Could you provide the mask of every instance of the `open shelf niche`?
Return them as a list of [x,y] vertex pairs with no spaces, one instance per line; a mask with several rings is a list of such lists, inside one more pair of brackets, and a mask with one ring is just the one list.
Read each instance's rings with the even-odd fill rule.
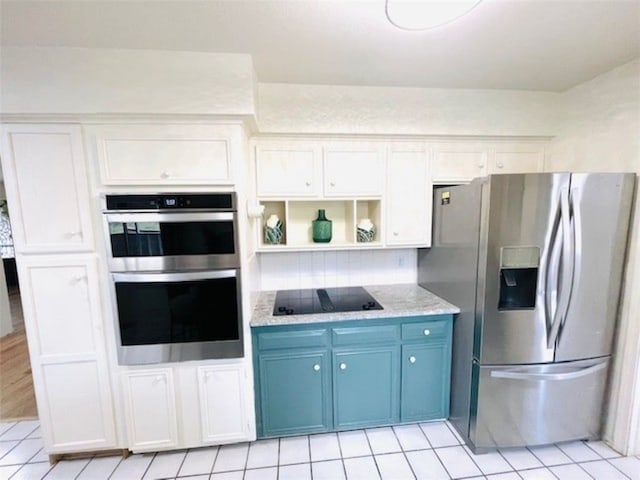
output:
[[[374,248],[382,246],[381,235],[382,208],[380,199],[332,199],[330,200],[269,200],[259,202],[265,207],[260,230],[259,251],[308,250],[316,249],[323,250],[357,248]],[[327,243],[314,243],[312,237],[312,221],[317,219],[319,209],[324,209],[326,218],[332,221],[332,240]],[[267,243],[265,235],[265,225],[268,218],[275,213],[283,223],[283,234],[281,243],[276,245]],[[376,233],[372,242],[357,242],[356,226],[364,218],[369,218],[376,228]]]

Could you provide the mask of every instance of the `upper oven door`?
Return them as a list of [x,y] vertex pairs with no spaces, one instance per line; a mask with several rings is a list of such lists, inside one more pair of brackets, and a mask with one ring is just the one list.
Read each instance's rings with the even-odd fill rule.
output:
[[164,271],[236,268],[239,264],[236,213],[231,212],[143,213],[108,213],[104,214],[109,247],[109,260],[110,270],[114,272],[137,271]]

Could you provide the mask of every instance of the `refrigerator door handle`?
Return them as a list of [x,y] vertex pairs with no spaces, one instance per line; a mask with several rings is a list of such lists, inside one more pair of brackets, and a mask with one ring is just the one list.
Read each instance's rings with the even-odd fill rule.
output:
[[547,330],[547,337],[549,337],[550,330],[554,316],[557,310],[559,275],[560,250],[562,242],[562,232],[560,229],[560,198],[555,207],[553,213],[552,231],[547,249],[546,261],[542,264],[544,269],[541,273],[541,277],[545,283],[543,287],[544,297],[544,309],[545,323]]
[[[560,327],[564,327],[567,317],[568,310],[571,304],[573,291],[577,289],[577,280],[580,276],[576,270],[579,269],[582,261],[582,222],[581,213],[578,205],[576,199],[579,189],[577,188],[572,188],[570,195],[571,221],[571,237],[570,241],[571,245],[570,262],[571,267],[570,272],[571,279],[565,312],[562,319]],[[559,333],[559,338],[562,336]]]
[[568,309],[573,275],[571,270],[574,247],[573,242],[573,236],[571,233],[571,224],[569,198],[569,192],[567,188],[562,188],[560,197],[562,234],[562,268],[561,289],[558,303],[558,307],[554,315],[553,319],[547,340],[547,348],[552,349],[556,343],[561,325]]
[[546,380],[555,381],[570,380],[589,375],[604,369],[607,367],[608,362],[604,360],[604,362],[591,366],[567,372],[559,373],[529,373],[516,370],[496,370],[491,372],[491,377],[516,380],[544,381]]

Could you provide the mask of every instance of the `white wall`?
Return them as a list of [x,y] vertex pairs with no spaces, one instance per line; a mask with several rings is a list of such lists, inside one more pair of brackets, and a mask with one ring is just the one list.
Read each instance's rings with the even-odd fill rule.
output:
[[254,116],[255,112],[255,75],[250,55],[164,51],[39,47],[11,47],[3,46],[0,50],[0,114],[109,114],[117,113],[136,114],[209,114]]
[[[554,170],[609,171],[631,171],[640,174],[640,58],[562,93],[559,104],[564,114],[557,138],[550,145],[547,167]],[[613,382],[611,387],[612,399],[604,437],[618,450],[626,454],[640,455],[640,294],[640,198],[637,194],[634,216],[629,244],[628,259],[614,366]]]
[[266,133],[317,133],[441,135],[526,135],[541,136],[554,135],[558,129],[557,105],[559,94],[551,92],[532,92],[522,91],[403,88],[302,85],[276,84],[260,83],[259,88],[258,111],[259,130]]

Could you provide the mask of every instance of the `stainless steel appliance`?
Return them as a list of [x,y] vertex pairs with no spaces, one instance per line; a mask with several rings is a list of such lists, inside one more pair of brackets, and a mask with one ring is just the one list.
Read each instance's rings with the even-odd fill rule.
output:
[[104,205],[105,230],[108,240],[110,267],[118,319],[116,331],[119,363],[129,365],[215,358],[243,357],[243,345],[240,270],[234,193],[211,194],[172,194],[106,195]]
[[316,289],[282,290],[277,292],[273,312],[273,316],[336,312],[342,312],[376,310],[384,309],[363,287],[339,287],[337,288]]
[[502,447],[538,445],[577,439],[597,438],[600,434],[604,392],[610,365],[635,177],[631,174],[554,173],[497,175],[475,180],[468,185],[439,188],[434,191],[434,229],[433,248],[419,250],[418,276],[420,285],[460,307],[461,312],[454,321],[453,353],[450,421],[474,451]]

